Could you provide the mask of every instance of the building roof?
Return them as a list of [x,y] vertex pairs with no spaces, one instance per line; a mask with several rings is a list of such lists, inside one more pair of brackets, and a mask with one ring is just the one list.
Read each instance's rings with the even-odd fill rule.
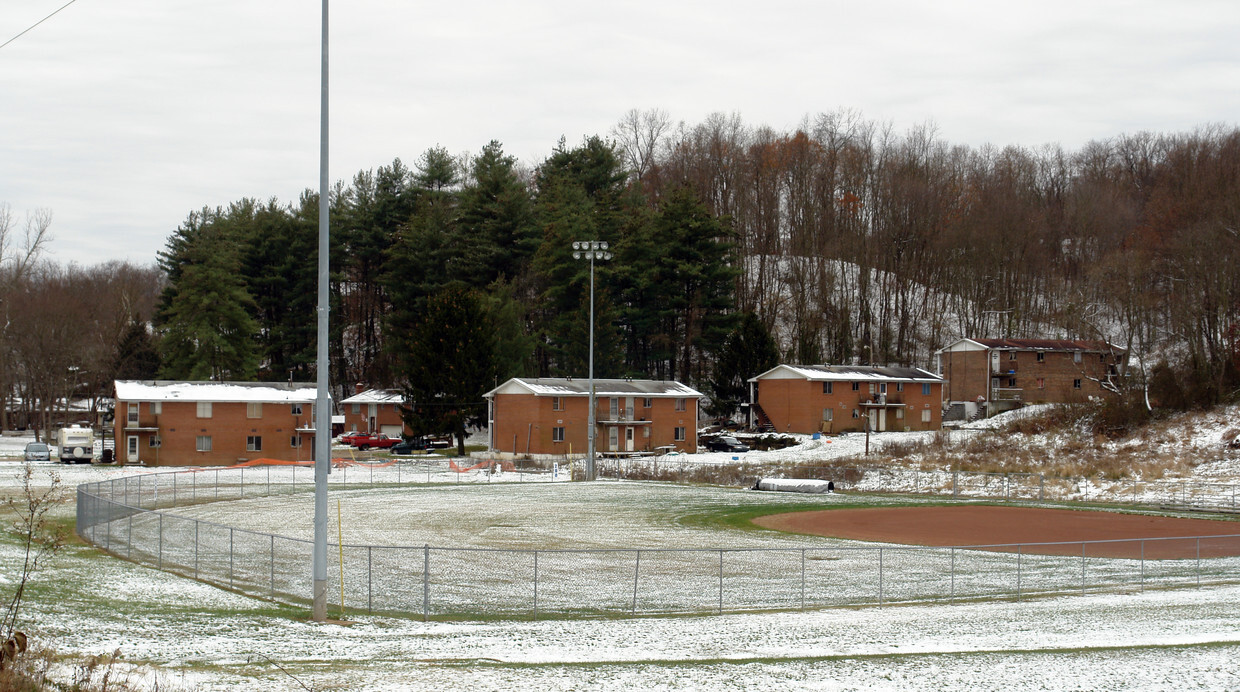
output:
[[354,395],[339,402],[343,405],[348,404],[401,404],[404,400],[403,393],[397,389],[370,389]]
[[1123,353],[1125,349],[1101,340],[1036,339],[1003,339],[981,338],[962,338],[945,347],[939,351],[978,350],[987,349],[1000,350],[1086,352],[1106,353],[1113,352]]
[[[704,396],[699,392],[676,381],[619,379],[594,379],[595,395],[601,397],[625,396],[690,398]],[[484,395],[489,398],[497,394],[532,394],[536,396],[589,396],[589,380],[572,378],[513,378]]]
[[156,401],[278,403],[313,403],[317,398],[317,387],[315,383],[293,382],[236,382],[136,380],[118,380],[114,383],[117,401]]
[[748,380],[754,382],[765,379],[803,379],[815,381],[851,381],[941,383],[944,379],[921,368],[868,366],[812,365],[792,365],[782,364]]

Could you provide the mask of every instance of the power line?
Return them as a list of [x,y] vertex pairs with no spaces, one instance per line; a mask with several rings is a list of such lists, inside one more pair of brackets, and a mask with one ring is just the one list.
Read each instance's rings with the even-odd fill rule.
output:
[[66,4],[57,9],[45,17],[0,45],[0,49],[3,48],[48,19],[55,15],[76,1],[77,0],[70,0]]

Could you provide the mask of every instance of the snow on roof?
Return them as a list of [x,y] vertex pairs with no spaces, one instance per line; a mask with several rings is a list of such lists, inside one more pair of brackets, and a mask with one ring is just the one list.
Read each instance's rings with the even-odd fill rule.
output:
[[782,364],[748,380],[754,382],[764,379],[805,379],[813,381],[892,381],[934,383],[943,382],[942,378],[921,368],[868,366],[812,365],[790,365]]
[[962,338],[943,348],[940,352],[948,351],[969,350],[969,344],[976,344],[988,349],[1013,350],[1067,351],[1066,352],[1078,351],[1107,353],[1112,352],[1125,352],[1123,348],[1101,340],[1039,339]]
[[291,382],[236,382],[132,380],[115,380],[116,397],[118,401],[134,401],[245,402],[280,403],[313,403],[317,397],[317,387],[314,383]]
[[[604,397],[617,396],[668,397],[686,398],[703,397],[701,393],[677,381],[618,379],[596,379],[594,381],[596,396]],[[484,395],[490,397],[500,393],[510,394],[514,393],[533,394],[537,396],[583,396],[589,394],[589,380],[569,378],[513,378]]]
[[340,404],[398,404],[403,403],[404,399],[402,392],[397,389],[370,389],[354,395],[342,400]]

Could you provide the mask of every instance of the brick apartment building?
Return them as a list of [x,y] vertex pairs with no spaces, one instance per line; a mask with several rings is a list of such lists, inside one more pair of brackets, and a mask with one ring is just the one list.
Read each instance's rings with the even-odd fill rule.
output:
[[945,401],[952,402],[987,403],[988,409],[1002,409],[1025,404],[1048,403],[1078,403],[1103,394],[1118,378],[1126,367],[1127,352],[1104,341],[1082,340],[962,338],[936,352],[939,372],[948,382],[944,390]]
[[942,378],[919,368],[861,366],[797,365],[782,364],[749,380],[750,384],[751,415],[757,417],[749,423],[769,423],[778,432],[809,434],[814,432],[835,433],[865,430],[867,420],[871,431],[937,430],[942,424]]
[[314,428],[313,409],[317,394],[316,385],[312,383],[195,382],[177,381],[115,381],[116,400],[114,427],[118,462],[166,466],[229,465],[253,459],[267,458],[291,461],[311,461],[314,455]]
[[380,433],[396,438],[408,436],[400,411],[403,401],[402,391],[395,389],[364,389],[363,385],[358,385],[356,394],[341,401],[344,418],[344,431],[349,432],[358,431]]
[[[521,455],[585,455],[588,449],[589,380],[561,378],[514,378],[487,393],[489,446],[493,452]],[[697,450],[698,405],[701,393],[676,381],[596,379],[596,452],[623,454],[652,453],[662,446],[691,454]]]

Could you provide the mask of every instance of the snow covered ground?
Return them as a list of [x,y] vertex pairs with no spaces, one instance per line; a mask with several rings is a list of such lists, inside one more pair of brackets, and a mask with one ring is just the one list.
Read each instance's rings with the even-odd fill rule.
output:
[[[448,623],[365,616],[350,624],[312,624],[299,609],[250,598],[99,554],[95,549],[72,545],[33,583],[26,612],[31,632],[63,653],[90,655],[121,651],[140,689],[182,690],[413,689],[573,690],[578,689],[921,689],[966,690],[982,689],[1211,690],[1240,689],[1240,630],[1234,623],[1240,604],[1240,585],[1110,594],[1073,595],[1031,600],[695,617],[454,622]],[[865,445],[863,435],[813,441],[787,450],[746,453],[745,461],[824,459],[855,454]],[[39,478],[56,471],[68,486],[144,472],[137,468],[39,465]],[[1196,477],[1229,482],[1240,479],[1240,460],[1225,454],[1197,468]],[[1225,413],[1215,421],[1197,421],[1189,444],[1213,450],[1230,424]],[[0,539],[0,586],[7,594],[19,553],[11,538]],[[13,492],[21,464],[0,461],[0,492]],[[18,459],[27,439],[0,437],[0,458]],[[872,437],[871,444],[912,434],[889,434]],[[704,462],[721,455],[696,455],[684,461]],[[713,541],[725,537],[709,531],[696,538]],[[72,517],[71,495],[60,514]],[[1189,433],[1168,431],[1169,442]],[[462,506],[441,508],[449,517]]]

